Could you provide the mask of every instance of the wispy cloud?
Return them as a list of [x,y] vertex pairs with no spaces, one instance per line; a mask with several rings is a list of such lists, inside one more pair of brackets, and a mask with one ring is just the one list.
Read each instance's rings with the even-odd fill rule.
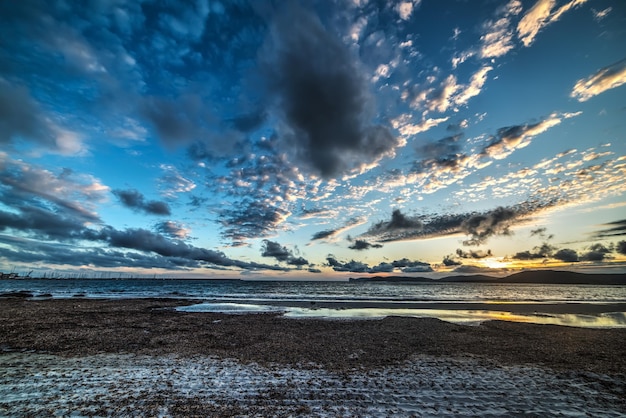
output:
[[556,0],[538,0],[524,15],[518,24],[517,29],[518,36],[526,48],[531,45],[542,28],[559,20],[563,14],[574,8],[586,3],[587,0],[572,0],[553,11],[556,4]]
[[596,233],[595,236],[598,238],[610,237],[615,236],[622,236],[626,235],[626,220],[620,220],[604,224],[603,225],[605,228]]
[[538,0],[524,15],[518,24],[517,29],[518,36],[524,45],[525,46],[530,46],[533,42],[540,29],[548,23],[551,12],[556,3],[556,0]]
[[480,54],[481,58],[496,58],[505,55],[514,48],[513,38],[514,34],[511,24],[511,19],[522,11],[522,5],[520,1],[516,0],[512,0],[504,6],[498,9],[495,14],[495,18],[484,23],[483,28],[484,33],[481,38]]
[[484,154],[496,159],[502,159],[508,156],[515,150],[527,146],[533,137],[544,132],[550,128],[561,123],[561,119],[556,114],[551,116],[539,122],[533,124],[519,125],[499,129],[496,135],[488,146],[485,147],[483,151]]
[[361,218],[351,218],[342,226],[338,228],[332,229],[323,230],[316,233],[312,236],[311,241],[324,240],[330,240],[349,230],[361,225],[365,223],[365,219]]
[[626,59],[624,59],[601,69],[586,78],[578,80],[574,86],[570,96],[581,102],[586,101],[593,97],[606,91],[620,86],[626,83]]
[[66,214],[71,217],[81,219],[85,222],[99,223],[100,219],[96,211],[96,204],[106,201],[110,189],[98,179],[90,175],[77,173],[70,169],[61,169],[58,173],[54,173],[39,166],[10,158],[6,153],[0,152],[0,196],[4,205],[27,209],[28,205],[35,209],[42,206],[41,202],[46,202],[46,206],[53,206],[57,214]]

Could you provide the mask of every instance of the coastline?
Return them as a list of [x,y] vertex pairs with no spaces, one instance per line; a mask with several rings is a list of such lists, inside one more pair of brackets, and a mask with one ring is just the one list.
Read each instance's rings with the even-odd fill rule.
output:
[[[531,303],[523,302],[450,302],[439,301],[435,302],[371,301],[317,301],[313,302],[305,300],[259,300],[251,303],[268,306],[308,308],[321,309],[362,309],[366,308],[381,309],[395,309],[393,308],[432,310],[464,310],[509,312],[517,314],[531,314],[535,313],[552,314],[572,314],[589,315],[613,312],[626,312],[626,302],[599,302],[595,303],[573,302],[562,303],[542,302]],[[223,300],[216,299],[208,302],[223,303]]]

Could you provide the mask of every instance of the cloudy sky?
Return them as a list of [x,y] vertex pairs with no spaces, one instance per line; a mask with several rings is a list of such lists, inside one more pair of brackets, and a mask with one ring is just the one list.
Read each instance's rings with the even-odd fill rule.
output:
[[522,268],[564,268],[588,271],[626,271],[626,2],[603,0],[444,1],[434,0],[230,1],[26,0],[0,2],[0,269],[93,273],[108,272],[148,275],[224,277],[338,278],[370,273],[435,274],[511,271]]

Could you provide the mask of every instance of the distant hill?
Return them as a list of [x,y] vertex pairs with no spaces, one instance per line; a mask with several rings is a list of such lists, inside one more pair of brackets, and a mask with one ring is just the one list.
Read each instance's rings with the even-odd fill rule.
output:
[[379,282],[405,284],[416,283],[435,283],[439,282],[450,283],[504,283],[553,284],[576,284],[599,285],[626,285],[626,274],[590,274],[566,271],[544,270],[529,270],[513,274],[504,278],[500,278],[484,275],[460,275],[450,276],[440,279],[433,279],[422,277],[392,276],[378,276],[354,278],[349,279],[350,282]]
[[500,280],[504,283],[538,283],[561,284],[579,284],[626,285],[626,274],[589,274],[566,271],[538,270],[532,271],[524,271],[511,275]]

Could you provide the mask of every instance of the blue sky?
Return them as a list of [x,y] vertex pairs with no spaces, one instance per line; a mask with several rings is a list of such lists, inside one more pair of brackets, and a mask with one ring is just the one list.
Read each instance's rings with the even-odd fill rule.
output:
[[596,0],[433,1],[350,0],[324,1],[154,1],[96,0],[81,2],[30,0],[0,5],[0,270],[73,272],[206,277],[340,278],[360,274],[447,274],[484,272],[498,274],[525,268],[547,268],[623,272],[626,260],[626,49],[626,3]]

